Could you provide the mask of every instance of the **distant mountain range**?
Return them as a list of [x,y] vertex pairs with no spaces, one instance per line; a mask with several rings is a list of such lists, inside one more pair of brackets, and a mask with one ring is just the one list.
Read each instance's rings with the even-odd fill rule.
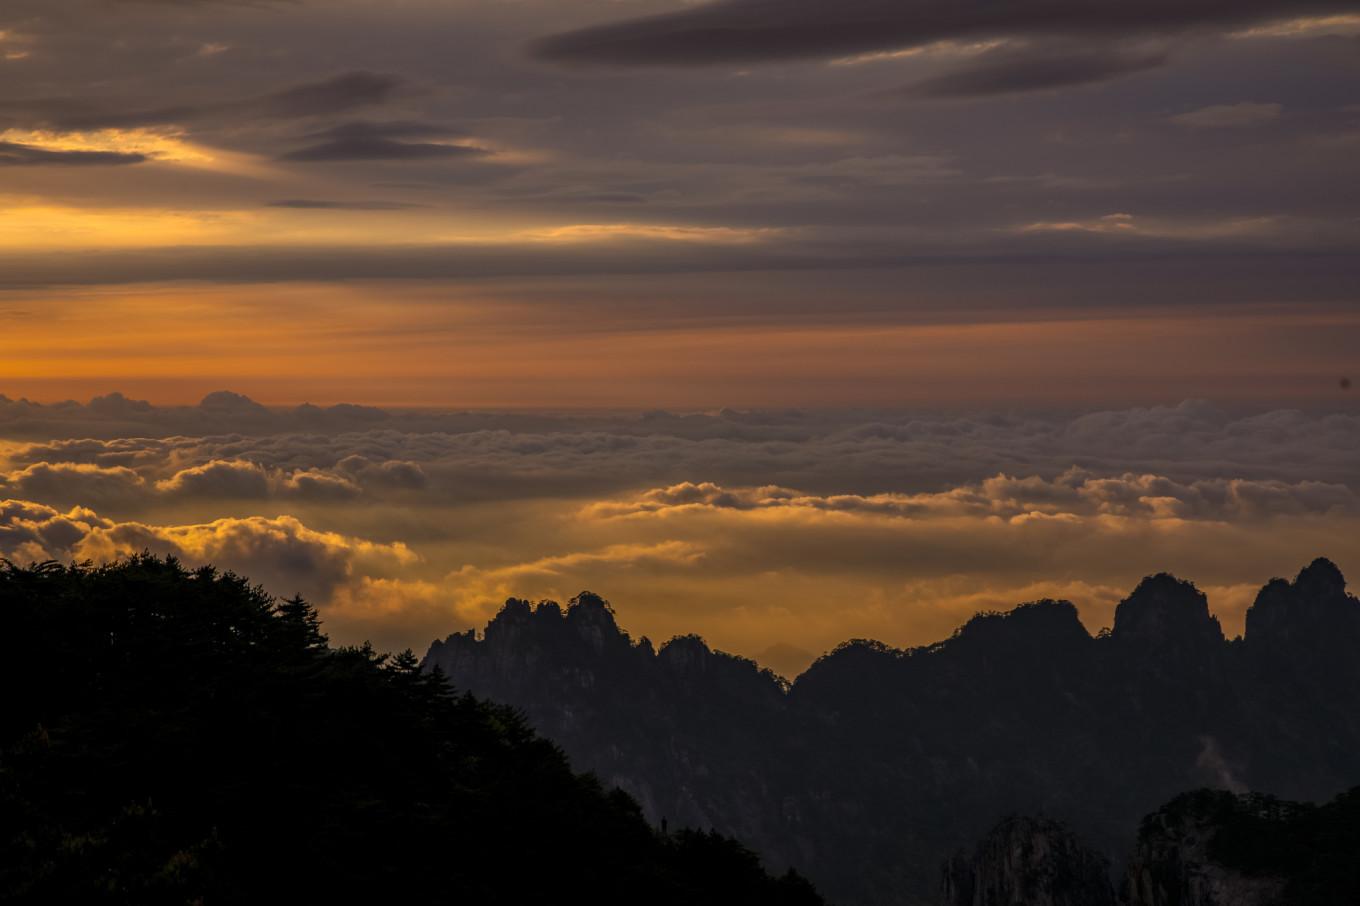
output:
[[456,688],[519,708],[542,734],[562,745],[575,766],[633,794],[653,822],[715,829],[747,841],[776,866],[798,865],[834,903],[857,906],[938,902],[941,864],[980,840],[1006,815],[1032,815],[1062,822],[1122,871],[1141,819],[1187,789],[1257,790],[1299,800],[1324,800],[1360,782],[1360,605],[1333,563],[1319,558],[1291,581],[1271,580],[1248,612],[1244,637],[1228,641],[1196,587],[1166,574],[1146,578],[1118,608],[1112,631],[1091,637],[1070,602],[1046,600],[976,617],[939,644],[903,651],[870,641],[850,641],[819,660],[791,684],[748,660],[710,650],[697,636],[676,638],[658,649],[621,631],[606,601],[585,592],[568,605],[510,600],[480,635],[461,632],[431,646],[423,666],[442,669]]

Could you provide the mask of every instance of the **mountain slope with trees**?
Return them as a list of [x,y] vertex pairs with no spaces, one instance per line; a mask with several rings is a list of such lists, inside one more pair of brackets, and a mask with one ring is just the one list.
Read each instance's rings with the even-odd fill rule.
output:
[[542,902],[820,904],[812,887],[793,874],[771,879],[751,852],[725,837],[693,830],[663,835],[649,826],[635,802],[571,770],[558,748],[536,735],[514,711],[452,692],[441,675],[422,672],[414,655],[384,656],[366,648],[330,649],[307,602],[274,600],[238,577],[145,556],[107,567],[0,565],[0,901],[8,903],[200,904],[429,901],[503,905]]

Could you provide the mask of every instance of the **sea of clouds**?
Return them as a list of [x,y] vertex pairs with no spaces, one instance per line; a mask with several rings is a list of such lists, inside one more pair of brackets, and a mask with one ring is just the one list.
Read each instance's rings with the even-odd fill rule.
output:
[[436,635],[481,623],[507,595],[568,597],[587,586],[615,600],[626,625],[658,635],[700,630],[728,648],[755,655],[776,642],[814,653],[852,635],[873,635],[898,644],[927,643],[973,612],[1044,596],[1072,598],[1094,631],[1140,574],[1170,568],[1202,582],[1231,630],[1261,583],[1324,553],[1342,563],[1359,562],[1360,414],[1331,411],[1233,411],[1195,400],[1174,406],[1079,412],[728,411],[700,413],[391,412],[356,406],[270,408],[221,392],[192,407],[160,407],[115,395],[53,406],[0,398],[0,556],[16,562],[110,559],[143,550],[238,570],[281,596],[300,592],[318,601],[336,639],[419,647]]

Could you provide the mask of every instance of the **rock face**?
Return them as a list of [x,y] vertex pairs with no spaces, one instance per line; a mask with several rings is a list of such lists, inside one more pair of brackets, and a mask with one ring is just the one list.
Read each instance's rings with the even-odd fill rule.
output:
[[1167,807],[1146,820],[1127,873],[1123,895],[1129,906],[1273,906],[1284,889],[1285,879],[1276,876],[1253,877],[1217,862],[1210,856],[1210,845],[1221,827],[1212,810],[1198,807]]
[[1103,856],[1085,847],[1068,829],[1051,820],[1015,817],[1003,821],[981,842],[971,856],[960,854],[946,863],[942,880],[941,906],[1115,906],[1115,895],[1109,879],[1109,863]]
[[540,732],[563,747],[578,764],[633,795],[656,824],[665,819],[673,827],[746,827],[749,841],[767,853],[780,854],[798,847],[764,778],[781,755],[766,745],[784,725],[786,683],[752,661],[712,651],[697,636],[677,637],[656,651],[646,637],[635,642],[617,626],[611,607],[600,597],[585,591],[564,608],[552,602],[509,600],[479,639],[470,631],[433,644],[424,660],[427,667],[439,666],[459,690],[476,691],[523,709]]
[[1090,636],[1067,601],[1041,601],[1004,614],[980,614],[942,643],[906,651],[867,641],[849,642],[817,661],[791,685],[747,660],[712,651],[695,636],[676,639],[656,650],[648,640],[631,640],[602,599],[585,593],[567,607],[511,600],[481,635],[462,633],[432,645],[424,664],[441,667],[457,688],[516,706],[578,766],[635,795],[652,821],[713,828],[749,842],[774,866],[797,865],[834,901],[848,906],[931,903],[937,897],[940,860],[979,839],[1005,814],[1045,814],[1062,821],[1111,860],[1127,859],[1139,819],[1187,788],[1263,789],[1293,799],[1322,800],[1360,781],[1360,604],[1347,593],[1336,566],[1317,560],[1291,581],[1272,580],[1248,613],[1246,638],[1227,641],[1195,586],[1163,574],[1146,580],[1118,607],[1113,632]]
[[1204,789],[1180,795],[1143,820],[1118,898],[1111,889],[1105,858],[1083,846],[1064,826],[1048,819],[1012,818],[1003,821],[969,854],[961,853],[944,863],[940,906],[1114,906],[1337,906],[1360,903],[1360,787],[1320,806],[1284,801],[1269,796]]
[[1356,788],[1321,806],[1285,801],[1257,794],[1238,795],[1205,789],[1180,796],[1144,820],[1128,869],[1123,892],[1127,906],[1337,906],[1360,903],[1360,788]]

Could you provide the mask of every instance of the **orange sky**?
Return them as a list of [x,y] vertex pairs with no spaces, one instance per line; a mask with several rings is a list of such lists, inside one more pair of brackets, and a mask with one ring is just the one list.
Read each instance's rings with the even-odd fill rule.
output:
[[926,404],[1135,401],[1200,397],[1308,402],[1343,398],[1337,385],[1360,345],[1360,314],[1261,307],[1226,318],[1194,311],[1056,312],[1018,322],[995,315],[969,323],[904,323],[870,318],[830,325],[799,317],[674,319],[647,324],[593,324],[529,298],[491,298],[476,283],[412,287],[398,282],[343,285],[153,286],[0,295],[0,392],[42,400],[89,397],[115,389],[165,402],[188,403],[225,386],[270,403],[349,402],[381,405],[679,407],[742,405]]

